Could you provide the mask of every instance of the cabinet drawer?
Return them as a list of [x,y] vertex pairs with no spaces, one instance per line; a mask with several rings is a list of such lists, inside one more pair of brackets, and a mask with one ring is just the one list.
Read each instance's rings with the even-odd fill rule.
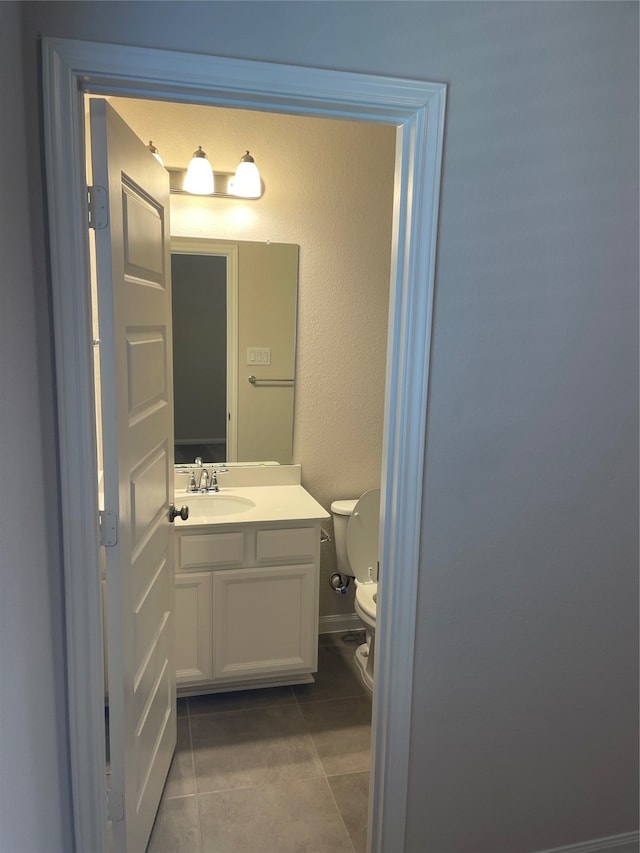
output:
[[319,537],[318,528],[310,527],[308,528],[295,528],[263,530],[258,530],[256,536],[256,562],[262,562],[292,558],[299,559],[308,558],[314,560],[317,552]]
[[178,565],[180,570],[192,570],[208,566],[214,566],[223,565],[230,566],[243,564],[245,549],[243,532],[231,532],[227,533],[184,535],[180,536],[179,544]]

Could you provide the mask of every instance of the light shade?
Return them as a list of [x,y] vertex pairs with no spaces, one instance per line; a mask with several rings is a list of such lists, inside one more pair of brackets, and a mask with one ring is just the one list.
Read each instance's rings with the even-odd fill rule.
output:
[[247,150],[241,159],[234,176],[230,182],[230,193],[236,196],[246,198],[260,198],[262,190],[260,174],[253,158]]
[[155,147],[151,140],[147,146],[148,149],[162,166],[165,166],[156,146]]
[[199,145],[188,166],[183,185],[184,190],[190,193],[202,195],[210,194],[214,192],[214,179],[212,169],[205,153]]

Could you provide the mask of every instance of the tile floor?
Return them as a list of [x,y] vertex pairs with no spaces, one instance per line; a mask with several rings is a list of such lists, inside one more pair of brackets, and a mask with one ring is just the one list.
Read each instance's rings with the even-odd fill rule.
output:
[[365,853],[370,749],[371,696],[362,682],[352,654],[365,637],[360,633],[320,635],[319,670],[314,684],[194,697],[178,700],[178,744],[146,853]]

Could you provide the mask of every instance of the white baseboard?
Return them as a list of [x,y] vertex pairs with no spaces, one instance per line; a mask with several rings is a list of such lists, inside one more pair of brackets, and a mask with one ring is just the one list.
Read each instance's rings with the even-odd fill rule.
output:
[[203,444],[222,445],[226,443],[226,437],[211,437],[208,438],[174,439],[174,444],[181,446],[187,446]]
[[609,853],[609,851],[615,851],[615,853],[639,853],[640,847],[640,832],[637,831],[613,836],[605,837],[588,841],[541,851],[538,853]]
[[338,614],[319,617],[319,626],[318,630],[319,634],[338,632],[346,632],[355,630],[359,630],[364,628],[363,624],[355,613],[350,614]]

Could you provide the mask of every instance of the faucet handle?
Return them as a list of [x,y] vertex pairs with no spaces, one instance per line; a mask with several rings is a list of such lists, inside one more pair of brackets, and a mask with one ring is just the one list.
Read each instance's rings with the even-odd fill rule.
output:
[[218,492],[219,488],[217,480],[217,475],[216,470],[212,470],[210,476],[208,491]]
[[197,486],[195,478],[195,474],[192,470],[190,474],[189,484],[187,490],[189,492],[193,492],[197,491]]

